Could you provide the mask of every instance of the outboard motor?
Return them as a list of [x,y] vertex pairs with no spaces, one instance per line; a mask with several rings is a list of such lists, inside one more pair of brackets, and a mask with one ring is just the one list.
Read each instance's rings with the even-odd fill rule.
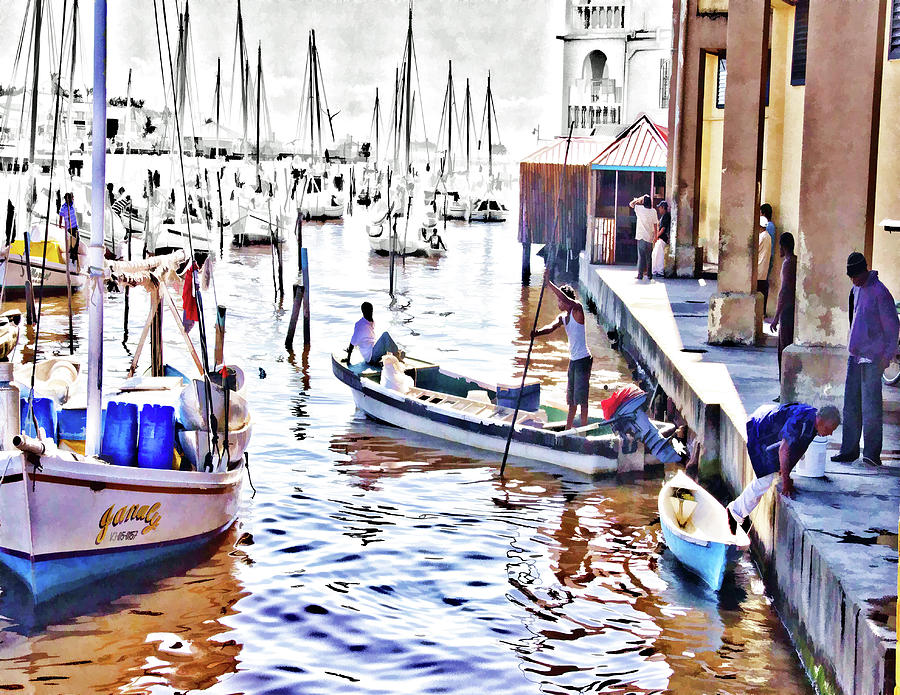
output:
[[[622,438],[624,447],[633,451],[637,441],[644,442],[646,451],[663,463],[676,463],[682,461],[685,453],[682,444],[673,438],[663,438],[644,410],[647,394],[633,385],[616,390],[612,396],[602,402],[604,417],[611,421],[611,428]],[[629,446],[631,441],[635,442]]]

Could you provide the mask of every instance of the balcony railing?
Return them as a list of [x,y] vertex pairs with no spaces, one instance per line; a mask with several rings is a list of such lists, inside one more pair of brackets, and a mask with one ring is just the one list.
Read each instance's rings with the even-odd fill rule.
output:
[[568,123],[574,122],[575,129],[591,129],[598,126],[609,125],[621,125],[622,104],[608,104],[576,105],[570,104],[568,108]]
[[597,30],[624,29],[624,15],[625,9],[624,4],[615,4],[599,0],[599,2],[590,2],[590,0],[573,0],[571,21],[574,30]]

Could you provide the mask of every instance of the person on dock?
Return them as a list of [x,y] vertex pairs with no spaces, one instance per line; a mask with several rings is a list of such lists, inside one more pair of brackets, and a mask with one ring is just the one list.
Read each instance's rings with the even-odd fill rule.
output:
[[897,352],[900,324],[894,299],[883,283],[879,280],[877,271],[869,270],[864,255],[854,251],[847,259],[847,274],[852,283],[849,299],[850,332],[848,346],[849,356],[847,365],[843,411],[844,419],[841,448],[838,454],[832,457],[832,461],[843,463],[855,461],[859,456],[860,435],[863,435],[863,462],[880,467],[883,433],[882,373]]
[[575,290],[569,285],[557,286],[549,280],[549,268],[544,274],[544,281],[556,296],[560,313],[552,323],[532,332],[532,337],[548,335],[563,327],[567,333],[570,353],[567,375],[567,401],[568,409],[566,429],[572,429],[577,409],[580,406],[581,426],[586,426],[588,421],[589,384],[593,357],[586,344],[585,321],[585,312],[582,304],[578,301]]
[[760,226],[762,230],[759,235],[757,260],[758,264],[757,291],[763,295],[763,313],[765,317],[770,283],[770,277],[774,260],[773,251],[775,247],[776,233],[776,228],[772,219],[773,211],[771,205],[764,202],[760,207]]
[[669,210],[669,204],[665,201],[660,201],[657,206],[659,217],[652,256],[652,272],[653,276],[663,276],[665,269],[665,258],[667,247],[669,243],[669,232],[671,224],[671,216]]
[[373,316],[373,305],[368,302],[363,302],[361,306],[362,318],[357,321],[347,350],[346,363],[350,364],[350,359],[354,346],[358,349],[365,362],[374,366],[380,366],[381,360],[388,353],[395,354],[402,362],[406,353],[400,349],[388,332],[383,332],[379,338],[375,340],[375,326]]
[[743,491],[739,497],[727,505],[729,528],[733,534],[758,504],[779,473],[782,481],[782,494],[791,497],[795,495],[790,475],[791,471],[817,435],[826,437],[832,434],[842,421],[836,406],[828,405],[818,409],[806,404],[792,403],[783,405],[763,405],[753,413],[747,423],[747,449],[756,477]]
[[78,246],[79,242],[77,213],[75,209],[73,193],[69,192],[64,195],[64,204],[60,207],[59,214],[59,226],[65,229],[67,233],[68,252],[72,263],[77,265],[78,259]]
[[779,380],[781,380],[782,355],[785,348],[793,343],[794,329],[797,258],[794,252],[795,240],[790,232],[784,232],[779,239],[779,252],[782,259],[781,278],[776,307],[771,323],[771,328],[778,331],[777,354],[779,373]]
[[649,195],[643,195],[635,198],[629,202],[629,206],[635,211],[637,222],[635,236],[637,243],[637,279],[642,281],[645,272],[649,280],[652,276],[651,261],[652,245],[656,235],[656,227],[658,219],[656,213],[651,206],[651,199]]

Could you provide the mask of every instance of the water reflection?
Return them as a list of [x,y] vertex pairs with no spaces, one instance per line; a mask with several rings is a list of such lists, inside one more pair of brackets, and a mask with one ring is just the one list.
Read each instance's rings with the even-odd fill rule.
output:
[[[330,354],[346,346],[362,301],[372,301],[379,330],[388,330],[415,355],[441,361],[453,371],[496,382],[509,380],[523,364],[540,287],[522,288],[514,222],[487,226],[448,225],[446,258],[398,263],[394,300],[387,294],[388,259],[371,256],[365,237],[337,224],[304,224],[310,261],[312,344],[304,348],[300,329],[292,355],[283,349],[291,302],[276,297],[269,249],[228,250],[218,265],[213,302],[228,306],[225,354],[244,365],[255,422],[249,466],[258,495],[246,488],[239,526],[206,557],[191,557],[151,578],[127,577],[113,587],[93,587],[36,617],[19,611],[20,593],[9,574],[0,574],[0,689],[7,686],[51,692],[144,692],[461,693],[501,691],[506,695],[573,692],[808,693],[804,676],[753,569],[746,561],[718,596],[703,589],[661,548],[656,506],[660,477],[595,480],[546,465],[512,462],[499,480],[499,457],[369,421],[356,412],[351,395],[331,374]],[[124,295],[110,295],[107,304],[107,381],[123,374],[149,308],[143,293],[132,292],[127,326],[131,343],[123,346]],[[627,367],[594,322],[588,322],[588,340],[595,355],[591,407],[596,408],[605,391],[629,379]],[[536,342],[531,369],[550,400],[564,400],[566,347],[564,335]],[[40,352],[68,351],[64,299],[46,302]],[[284,265],[286,290],[296,274],[296,252],[289,246]],[[539,320],[546,324],[557,311],[547,300]],[[86,336],[87,316],[78,313],[75,333]],[[181,338],[167,334],[167,356]]]

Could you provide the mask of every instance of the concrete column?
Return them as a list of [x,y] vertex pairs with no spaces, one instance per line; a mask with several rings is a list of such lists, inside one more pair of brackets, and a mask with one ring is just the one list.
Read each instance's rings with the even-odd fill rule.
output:
[[[874,208],[885,27],[886,0],[846,3],[810,2],[800,191],[795,343],[786,350],[783,359],[782,399],[819,403],[842,401],[846,361],[849,281],[846,276],[846,257],[854,250],[863,252],[871,262],[874,221]],[[853,80],[836,80],[835,75],[853,75]]]
[[726,20],[722,17],[708,17],[698,15],[697,0],[674,0],[673,24],[672,97],[670,101],[668,126],[670,135],[667,166],[667,196],[672,206],[672,234],[676,275],[680,277],[696,277],[702,270],[703,250],[698,244],[700,174],[702,165],[701,144],[705,65],[706,52],[717,51],[725,47]]
[[769,3],[758,0],[729,0],[727,32],[727,77],[725,101],[719,243],[718,293],[710,298],[708,333],[710,343],[753,345],[762,334],[762,296],[756,292],[756,263],[764,126],[764,107],[770,16]]

